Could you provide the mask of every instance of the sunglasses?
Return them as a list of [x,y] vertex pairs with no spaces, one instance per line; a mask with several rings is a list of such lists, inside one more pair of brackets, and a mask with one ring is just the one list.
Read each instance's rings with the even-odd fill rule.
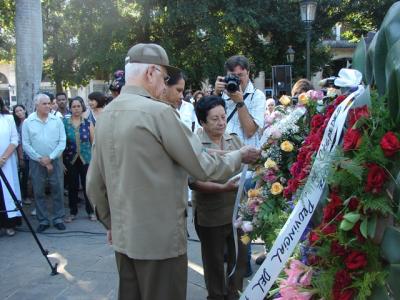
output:
[[[163,78],[165,83],[167,83],[169,81],[170,77],[169,75],[164,75],[164,77]],[[161,73],[162,74],[163,74],[162,70],[156,67],[154,68]]]

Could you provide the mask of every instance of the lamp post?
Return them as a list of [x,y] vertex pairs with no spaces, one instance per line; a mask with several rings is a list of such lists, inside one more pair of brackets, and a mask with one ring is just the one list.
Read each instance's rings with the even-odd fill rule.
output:
[[306,54],[307,55],[306,59],[307,79],[309,80],[311,79],[310,74],[310,47],[311,35],[312,23],[314,23],[317,4],[315,1],[311,1],[305,0],[300,3],[300,9],[301,19],[304,24],[305,24],[306,34],[307,32],[306,45],[307,45]]
[[286,59],[289,64],[293,64],[295,56],[295,52],[290,44],[288,47],[288,50],[286,52]]

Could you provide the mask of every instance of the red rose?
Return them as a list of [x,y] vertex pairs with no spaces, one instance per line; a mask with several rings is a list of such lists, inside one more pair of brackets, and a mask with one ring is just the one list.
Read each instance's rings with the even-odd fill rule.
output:
[[359,130],[357,129],[352,129],[350,128],[346,133],[344,136],[343,150],[346,151],[354,150],[358,149],[360,145],[362,140],[361,138],[362,136]]
[[353,226],[352,231],[356,236],[358,241],[360,242],[364,242],[366,240],[364,236],[362,234],[360,230],[360,228],[361,222],[359,221]]
[[356,197],[352,197],[349,202],[348,205],[348,206],[351,212],[352,211],[353,211],[357,209],[360,202],[358,198]]
[[330,202],[323,208],[323,222],[328,222],[332,220],[338,213],[342,204],[342,201],[340,197],[334,192],[332,192],[329,197],[330,198]]
[[367,180],[366,184],[365,189],[366,192],[370,192],[374,194],[377,194],[381,192],[382,188],[383,185],[388,178],[388,176],[385,170],[376,164],[372,163],[368,163],[370,164],[367,164],[368,170]]
[[325,118],[320,114],[318,114],[314,116],[313,117],[311,121],[311,126],[312,128],[316,128],[317,129],[323,125],[324,121]]
[[[353,295],[354,291],[353,289],[347,289],[347,287],[351,285],[352,281],[352,279],[350,275],[345,269],[338,271],[335,275],[335,279],[333,287],[333,299],[336,300],[350,300]],[[352,293],[347,292],[352,290]],[[346,298],[349,297],[350,295],[350,298]]]
[[340,243],[336,240],[331,243],[331,253],[337,256],[344,256],[346,254],[346,250],[345,247],[340,244],[338,244]]
[[289,179],[288,182],[287,187],[285,188],[283,193],[285,198],[290,199],[291,195],[296,192],[297,188],[298,188],[299,184],[298,180],[294,179]]
[[335,290],[338,290],[340,292],[350,285],[352,282],[352,280],[350,274],[344,269],[342,269],[335,274],[335,279],[333,288],[335,292]]
[[308,240],[309,240],[310,245],[314,245],[315,243],[319,241],[320,237],[319,236],[315,231],[311,231],[309,234]]
[[389,131],[383,136],[380,142],[380,145],[383,151],[385,156],[390,157],[396,154],[400,149],[400,142],[396,135],[393,132]]
[[335,107],[332,105],[328,105],[326,108],[325,116],[329,121],[329,119],[332,115],[335,110]]
[[301,163],[297,162],[295,162],[295,164],[294,162],[290,168],[290,174],[295,177],[296,176],[298,175],[301,170]]
[[334,300],[350,300],[354,299],[355,291],[356,293],[355,289],[346,289],[342,291],[337,291],[336,296],[334,292]]
[[354,250],[352,251],[351,251],[349,255],[345,258],[344,262],[346,266],[349,270],[355,270],[364,268],[367,264],[367,259],[366,254],[360,251]]
[[356,122],[362,117],[368,118],[369,117],[369,113],[368,108],[365,104],[364,106],[349,110],[349,128],[353,127]]
[[326,235],[329,235],[334,233],[337,232],[337,226],[334,224],[331,224],[327,225],[322,225],[322,229],[321,232]]
[[334,102],[334,106],[337,106],[347,98],[347,95],[341,95],[339,96],[338,96]]

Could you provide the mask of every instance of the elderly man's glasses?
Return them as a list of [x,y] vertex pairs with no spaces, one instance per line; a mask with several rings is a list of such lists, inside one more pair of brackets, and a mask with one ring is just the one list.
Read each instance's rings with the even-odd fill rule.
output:
[[[165,83],[167,83],[169,81],[170,77],[169,75],[164,75],[164,77],[163,78]],[[162,70],[156,67],[154,68],[161,73],[162,74],[163,74]]]

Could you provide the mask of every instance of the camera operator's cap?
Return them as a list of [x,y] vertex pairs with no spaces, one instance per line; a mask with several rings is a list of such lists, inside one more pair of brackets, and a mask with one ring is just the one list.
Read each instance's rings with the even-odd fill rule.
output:
[[152,43],[148,44],[141,43],[137,44],[130,48],[125,59],[125,64],[130,63],[137,63],[154,64],[164,66],[167,70],[168,74],[171,75],[175,74],[181,71],[180,69],[169,65],[169,61],[168,56],[165,50],[160,45]]

